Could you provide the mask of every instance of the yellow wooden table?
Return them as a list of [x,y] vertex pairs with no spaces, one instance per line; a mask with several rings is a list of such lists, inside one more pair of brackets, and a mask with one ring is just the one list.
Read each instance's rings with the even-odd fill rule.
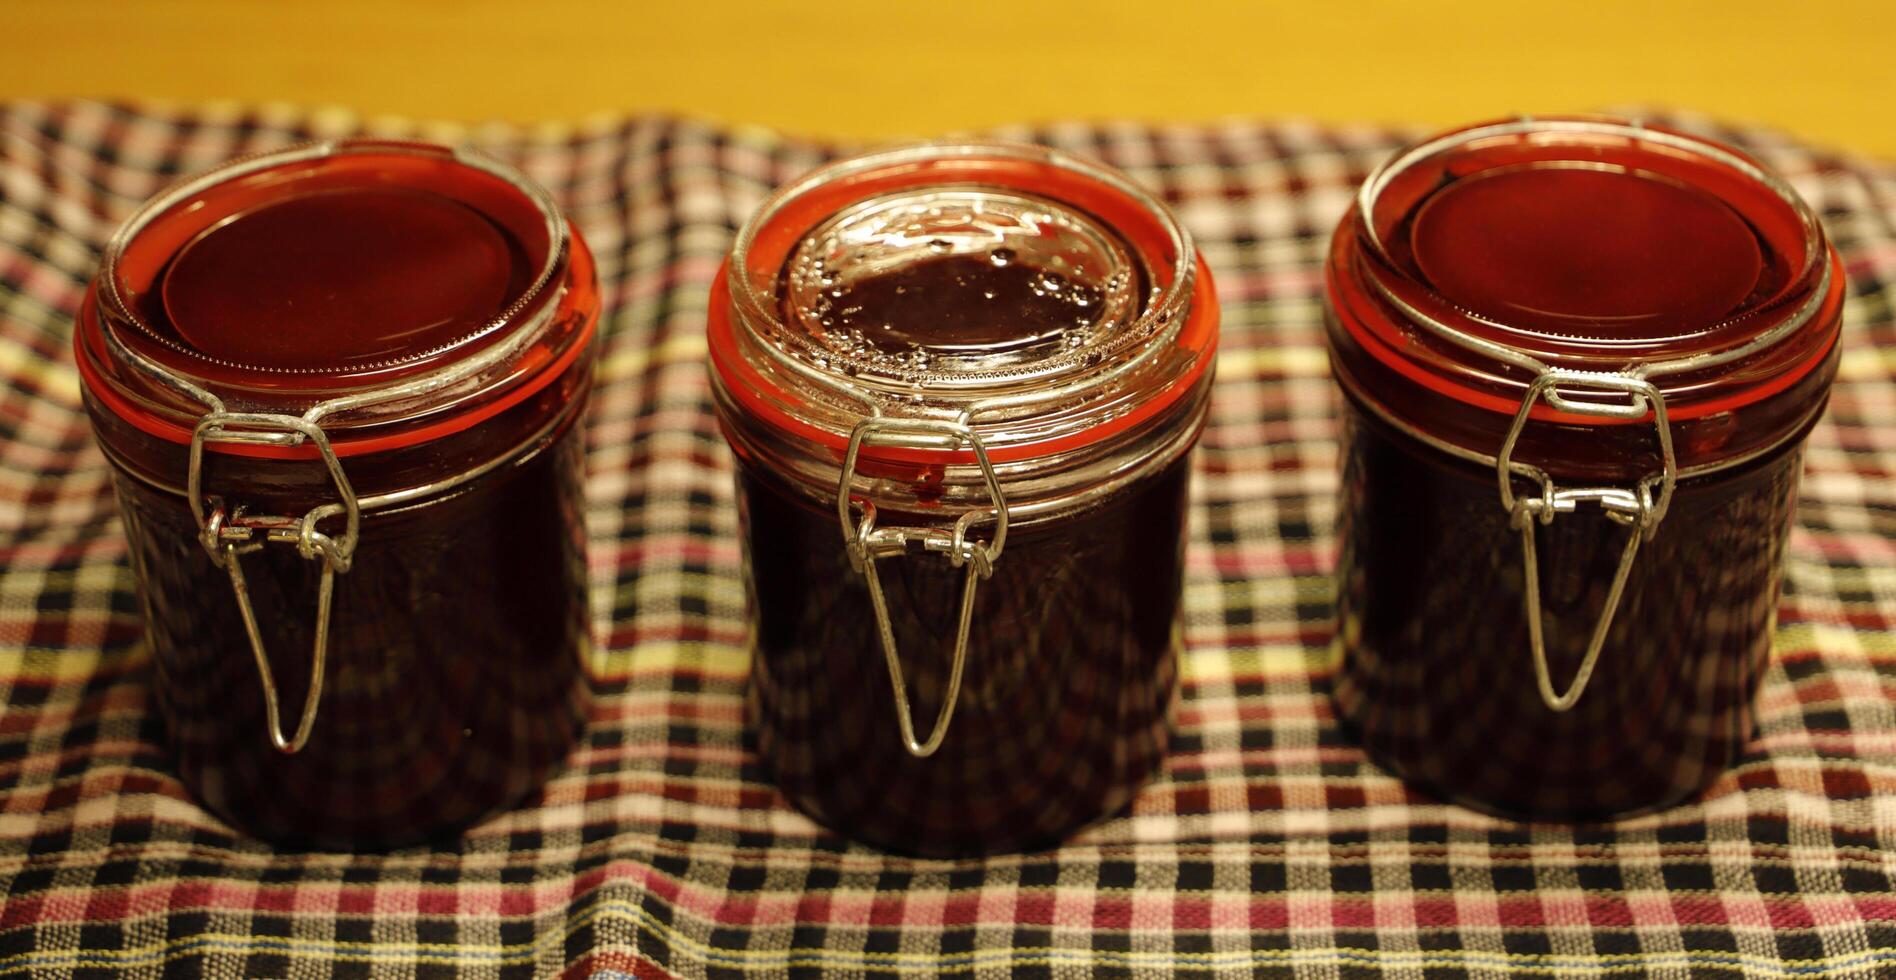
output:
[[1172,3],[1083,0],[810,0],[508,3],[495,0],[344,0],[266,5],[233,0],[0,2],[0,97],[135,97],[177,102],[276,100],[346,106],[363,113],[460,120],[578,120],[595,113],[659,109],[822,136],[873,140],[1052,118],[1202,120],[1231,115],[1446,124],[1498,115],[1642,104],[1678,107],[1784,128],[1809,140],[1896,158],[1896,9],[1886,0],[1789,3],[1758,0],[1473,1],[1451,4],[1374,0]]

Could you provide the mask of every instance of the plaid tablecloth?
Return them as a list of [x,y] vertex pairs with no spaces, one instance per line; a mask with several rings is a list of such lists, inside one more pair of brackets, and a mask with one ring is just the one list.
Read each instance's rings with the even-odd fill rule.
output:
[[[0,106],[0,766],[0,973],[39,976],[362,976],[882,974],[1111,975],[1251,971],[1283,976],[1896,976],[1896,284],[1896,170],[1689,118],[1673,120],[1748,146],[1788,176],[1826,219],[1852,279],[1842,365],[1828,417],[1813,433],[1759,736],[1747,758],[1699,802],[1609,826],[1519,825],[1430,801],[1373,767],[1340,732],[1326,697],[1336,453],[1332,398],[1319,331],[1320,255],[1354,185],[1410,133],[1243,123],[1205,127],[1057,126],[999,132],[1105,157],[1163,193],[1197,237],[1223,292],[1225,324],[1213,415],[1196,458],[1182,700],[1173,755],[1129,811],[1049,853],[954,862],[901,859],[842,842],[785,806],[742,742],[745,634],[729,460],[711,417],[703,362],[706,289],[736,227],[772,186],[818,162],[833,148],[659,117],[523,130],[473,129],[232,106],[187,113],[87,104]],[[589,735],[541,795],[452,845],[377,855],[282,853],[236,835],[193,804],[172,771],[149,700],[151,670],[104,462],[80,412],[68,331],[84,285],[115,223],[170,178],[246,151],[355,131],[480,143],[552,188],[599,254],[609,325],[590,426],[589,512],[600,697]]]

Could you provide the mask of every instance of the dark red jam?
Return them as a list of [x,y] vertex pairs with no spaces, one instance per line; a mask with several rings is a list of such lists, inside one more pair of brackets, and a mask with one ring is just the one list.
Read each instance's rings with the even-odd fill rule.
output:
[[[1404,153],[1372,178],[1334,239],[1329,268],[1331,361],[1344,395],[1343,486],[1338,515],[1336,707],[1373,758],[1428,790],[1487,810],[1534,817],[1593,819],[1663,806],[1696,793],[1737,760],[1753,732],[1752,699],[1769,659],[1783,546],[1790,530],[1803,438],[1821,413],[1834,371],[1842,276],[1813,216],[1786,186],[1734,152],[1688,137],[1595,119],[1493,124],[1443,136]],[[1517,426],[1508,482],[1513,508],[1502,496],[1497,462]],[[1547,684],[1538,677],[1531,617],[1538,610]]]
[[[1782,549],[1789,530],[1801,454],[1794,450],[1740,470],[1680,484],[1659,535],[1641,548],[1594,675],[1571,711],[1554,714],[1538,697],[1521,597],[1522,579],[1514,530],[1494,500],[1493,474],[1474,466],[1448,465],[1352,403],[1346,415],[1337,581],[1344,664],[1335,684],[1339,709],[1371,756],[1424,787],[1458,801],[1513,814],[1585,819],[1659,806],[1691,794],[1735,762],[1752,734],[1752,697],[1768,663]],[[1538,533],[1537,558],[1551,674],[1562,688],[1575,676],[1629,532],[1596,513],[1566,515]]]
[[[239,162],[161,195],[119,232],[81,313],[76,339],[87,406],[114,475],[155,661],[155,696],[184,781],[208,807],[240,829],[280,843],[375,849],[425,839],[464,827],[534,791],[564,756],[586,719],[588,630],[582,505],[583,421],[598,304],[590,257],[540,192],[496,164],[417,144],[340,143]],[[196,508],[191,500],[193,455],[199,456]],[[279,717],[265,711],[273,689]]]
[[[1096,325],[1103,307],[1102,291],[1085,283],[1075,283],[1056,271],[1038,269],[1022,262],[1007,249],[994,249],[987,255],[962,255],[922,261],[819,294],[811,308],[826,333],[858,338],[891,355],[930,350],[970,351],[994,355],[1079,335]],[[793,307],[784,312],[787,319],[795,319],[801,312]]]
[[895,850],[939,856],[1043,847],[1122,807],[1162,761],[1175,691],[1189,455],[1205,411],[1216,316],[1207,281],[1182,232],[1160,206],[1108,171],[1032,148],[925,146],[843,161],[780,194],[750,223],[714,293],[710,342],[720,418],[733,448],[754,635],[749,714],[758,749],[789,801],[837,832]]
[[[740,466],[738,487],[755,631],[749,710],[759,750],[769,761],[780,789],[820,822],[853,836],[905,852],[964,853],[1016,850],[1055,843],[1073,829],[1122,807],[1158,766],[1165,752],[1175,679],[1189,461],[1181,456],[1137,488],[1067,520],[1013,530],[994,574],[977,591],[974,632],[949,733],[936,753],[918,765],[900,741],[869,594],[838,541],[836,513],[751,466]],[[880,576],[909,688],[910,709],[924,729],[936,716],[949,685],[950,657],[964,575],[944,561],[884,561]],[[883,513],[889,523],[924,524],[937,515]]]

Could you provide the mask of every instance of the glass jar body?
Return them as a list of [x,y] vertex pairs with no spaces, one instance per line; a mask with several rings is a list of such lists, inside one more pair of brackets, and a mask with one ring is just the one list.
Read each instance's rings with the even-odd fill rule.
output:
[[[1087,508],[1010,527],[1006,554],[976,593],[965,666],[947,737],[933,755],[917,758],[901,742],[876,616],[866,584],[839,543],[835,506],[739,453],[737,486],[747,599],[754,629],[747,716],[761,753],[784,794],[803,811],[846,835],[904,853],[955,855],[1014,851],[1049,845],[1125,805],[1165,756],[1177,680],[1189,471],[1188,438],[1163,465]],[[913,715],[927,725],[952,685],[951,659],[964,572],[928,555],[881,561],[879,572]],[[886,512],[881,520],[901,525],[941,523],[939,514]],[[1186,423],[1195,435],[1201,416]]]
[[838,832],[896,851],[940,857],[1044,847],[1125,805],[1162,759],[1176,686],[1189,453],[1206,418],[1218,307],[1207,269],[1175,216],[1122,173],[1055,150],[1021,144],[940,143],[898,147],[837,161],[783,187],[745,224],[713,286],[708,321],[711,381],[721,427],[734,455],[753,644],[748,716],[761,756],[790,802]]
[[[311,740],[293,756],[279,752],[267,737],[264,697],[241,617],[225,578],[198,541],[198,527],[182,497],[118,470],[115,482],[155,665],[155,696],[182,779],[205,805],[237,827],[268,840],[335,848],[380,848],[421,841],[460,829],[512,804],[542,784],[582,731],[590,701],[586,670],[590,628],[584,555],[582,396],[547,433],[506,463],[441,499],[365,515],[353,568],[336,578],[324,680]],[[288,548],[267,548],[243,559],[255,616],[269,627],[265,647],[287,727],[295,723],[309,687],[319,567]]]
[[[1346,396],[1336,572],[1339,669],[1333,688],[1339,715],[1377,762],[1451,800],[1510,815],[1585,820],[1661,807],[1693,795],[1738,760],[1753,732],[1753,697],[1769,663],[1783,550],[1791,527],[1802,436],[1743,467],[1682,481],[1658,533],[1641,547],[1593,678],[1571,711],[1550,712],[1538,695],[1522,596],[1525,580],[1517,532],[1494,500],[1492,470],[1450,457],[1400,432]],[[1536,556],[1550,672],[1559,689],[1574,677],[1628,531],[1598,513],[1578,513],[1540,529]]]

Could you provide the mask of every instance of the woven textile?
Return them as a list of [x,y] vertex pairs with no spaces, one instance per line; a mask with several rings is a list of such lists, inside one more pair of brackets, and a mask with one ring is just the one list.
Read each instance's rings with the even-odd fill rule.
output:
[[[371,976],[860,974],[1107,975],[1248,971],[1287,976],[1896,976],[1896,263],[1896,170],[1815,151],[1776,136],[1673,120],[1747,147],[1785,174],[1824,216],[1851,279],[1841,370],[1827,419],[1812,434],[1771,671],[1760,696],[1761,729],[1749,755],[1698,802],[1608,826],[1518,825],[1427,800],[1376,768],[1339,732],[1327,696],[1336,427],[1320,332],[1320,261],[1329,232],[1365,173],[1412,133],[1239,123],[1214,127],[1060,126],[999,132],[1107,158],[1165,196],[1194,234],[1215,272],[1226,316],[1212,416],[1196,457],[1181,701],[1173,750],[1161,776],[1122,814],[1049,853],[956,862],[907,860],[845,843],[784,805],[744,743],[745,624],[729,460],[710,413],[703,340],[708,283],[737,226],[774,185],[821,161],[832,148],[657,117],[534,130],[463,130],[264,109],[178,114],[92,104],[0,106],[0,826],[0,973],[41,976]],[[85,283],[113,226],[168,180],[243,152],[359,131],[479,143],[552,189],[597,251],[607,309],[599,384],[590,420],[588,493],[599,699],[588,736],[539,797],[444,846],[373,855],[279,852],[234,834],[194,804],[173,773],[149,699],[151,672],[107,471],[80,409],[68,332]]]

